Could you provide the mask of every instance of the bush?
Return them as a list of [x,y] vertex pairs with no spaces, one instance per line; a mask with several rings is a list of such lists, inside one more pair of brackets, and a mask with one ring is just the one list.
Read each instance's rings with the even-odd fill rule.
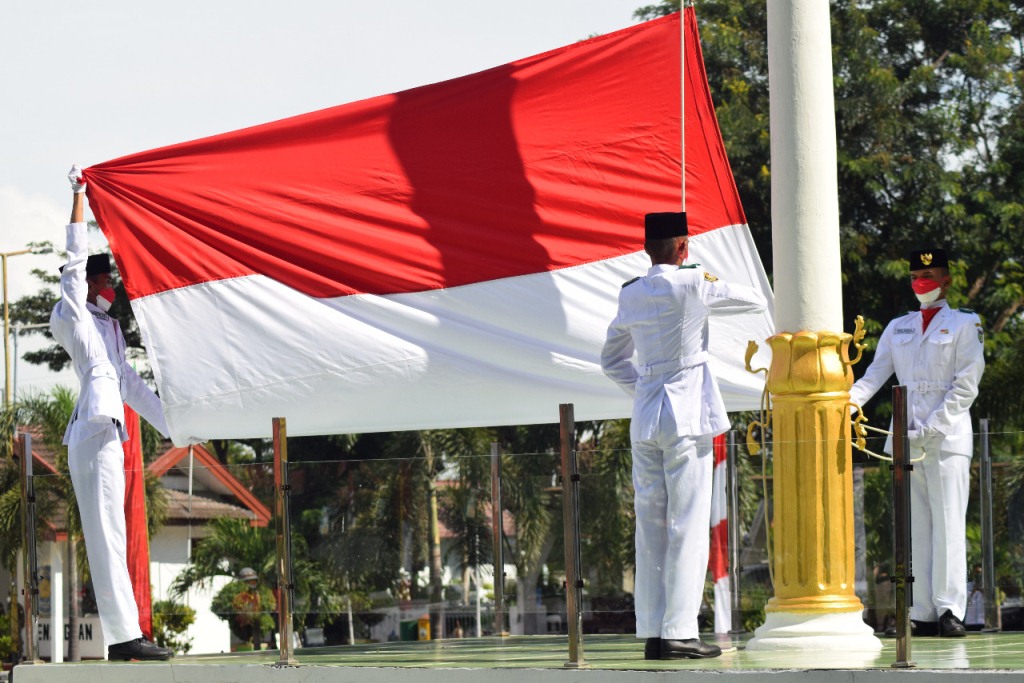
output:
[[10,633],[10,623],[8,614],[4,613],[0,613],[0,661],[9,661],[14,652],[14,648]]
[[162,600],[152,604],[152,622],[153,636],[157,645],[171,649],[180,654],[187,654],[192,646],[192,639],[183,636],[189,626],[195,623],[196,617],[196,611],[190,607],[172,600]]
[[233,635],[241,641],[251,643],[258,648],[258,644],[254,642],[255,637],[261,640],[275,630],[276,624],[272,614],[277,610],[273,593],[269,588],[261,584],[255,588],[251,588],[241,581],[232,581],[221,589],[213,598],[211,609],[216,616],[227,622]]

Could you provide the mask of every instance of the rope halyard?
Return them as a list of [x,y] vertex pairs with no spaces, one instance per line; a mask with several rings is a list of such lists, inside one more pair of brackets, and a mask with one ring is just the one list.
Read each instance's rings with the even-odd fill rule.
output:
[[[864,430],[868,430],[891,437],[893,432],[873,427],[864,423],[866,420],[859,415],[857,419],[850,422],[857,437],[853,442],[854,447],[870,456],[882,461],[893,462],[893,458],[866,449],[866,442]],[[927,453],[922,448],[922,455],[909,461],[911,464],[920,462],[926,457]]]

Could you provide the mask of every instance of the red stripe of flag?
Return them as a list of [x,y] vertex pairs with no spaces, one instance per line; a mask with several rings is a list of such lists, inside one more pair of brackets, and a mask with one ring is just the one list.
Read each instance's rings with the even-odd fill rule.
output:
[[140,628],[146,637],[152,641],[152,626],[149,541],[145,494],[145,472],[141,447],[141,434],[139,417],[129,406],[125,405],[125,423],[129,439],[123,443],[125,476],[125,510],[127,545],[127,562],[139,613]]
[[[110,243],[131,298],[210,281],[260,273],[312,297],[417,292],[561,269],[635,252],[642,240],[643,213],[678,209],[680,201],[680,18],[676,14],[465,77],[109,161],[86,169],[90,205]],[[745,222],[708,93],[694,15],[687,9],[686,113],[687,204],[691,234]]]

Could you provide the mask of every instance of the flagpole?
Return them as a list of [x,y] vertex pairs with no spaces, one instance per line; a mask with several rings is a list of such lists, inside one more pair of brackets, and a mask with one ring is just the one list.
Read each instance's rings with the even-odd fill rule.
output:
[[747,646],[748,650],[826,650],[843,653],[853,662],[872,661],[883,645],[861,618],[863,605],[855,593],[855,572],[849,394],[853,376],[848,350],[853,335],[843,332],[836,144],[829,5],[821,0],[771,0],[767,7],[772,183],[771,190],[775,304],[775,335],[769,339],[773,358],[766,383],[772,399],[774,538],[772,557],[775,594],[766,607],[766,619]]

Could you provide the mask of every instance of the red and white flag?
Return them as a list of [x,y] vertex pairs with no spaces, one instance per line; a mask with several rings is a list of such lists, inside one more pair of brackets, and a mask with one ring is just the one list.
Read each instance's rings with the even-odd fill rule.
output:
[[727,633],[732,629],[731,594],[729,579],[729,549],[727,483],[728,476],[726,434],[715,436],[713,444],[714,468],[710,523],[711,527],[711,536],[709,558],[709,570],[712,576],[714,596],[714,633]]
[[[713,112],[692,10],[673,15],[468,76],[102,163],[85,170],[90,205],[111,246],[139,323],[174,439],[266,437],[274,416],[285,416],[292,435],[556,422],[558,403],[573,403],[578,420],[629,416],[630,400],[599,368],[599,354],[621,284],[650,267],[641,249],[644,213],[680,209],[680,27],[686,25],[686,191],[692,259],[723,279],[757,287],[770,299],[769,286],[749,233]],[[772,332],[770,313],[717,319],[711,323],[713,363],[729,410],[756,408],[762,382],[742,369],[747,339],[765,340]]]

